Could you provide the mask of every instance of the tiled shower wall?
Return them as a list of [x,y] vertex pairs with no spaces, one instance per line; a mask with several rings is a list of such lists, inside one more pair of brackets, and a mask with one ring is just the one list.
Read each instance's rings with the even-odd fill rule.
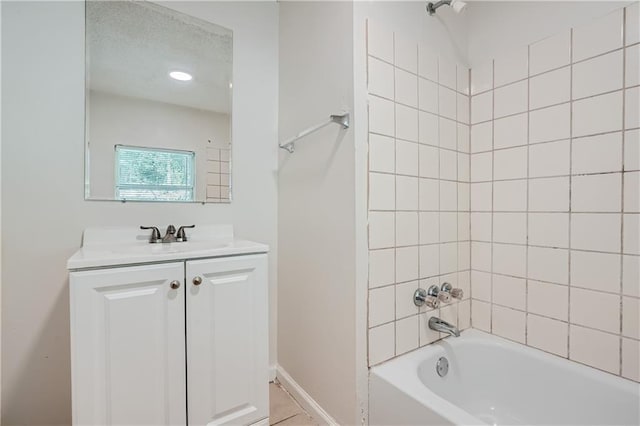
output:
[[[419,46],[417,40],[412,40],[368,22],[369,157],[369,365],[373,365],[437,340],[442,336],[428,329],[427,320],[432,314],[458,325],[462,329],[470,326],[469,140],[469,124],[468,69],[442,57],[425,43]],[[413,293],[419,287],[424,288],[447,281],[465,291],[465,299],[441,305],[437,310],[418,309],[413,303]]]
[[471,69],[471,207],[472,317],[473,327],[585,364],[639,381],[640,230],[639,69],[640,54],[639,13],[637,3],[589,24],[571,29],[515,51]]

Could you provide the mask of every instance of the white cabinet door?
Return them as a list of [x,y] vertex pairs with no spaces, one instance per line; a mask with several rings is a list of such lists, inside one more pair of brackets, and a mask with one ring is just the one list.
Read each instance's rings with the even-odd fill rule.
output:
[[[70,273],[73,418],[74,425],[186,425],[186,408],[184,262],[166,264],[75,272]],[[179,281],[179,288],[171,289],[171,281]]]
[[[187,291],[187,334],[188,420],[190,426],[211,425],[247,425],[268,417],[268,330],[267,255],[250,255],[244,256],[194,261],[187,261],[186,271]],[[201,285],[193,284],[196,277],[202,278]]]

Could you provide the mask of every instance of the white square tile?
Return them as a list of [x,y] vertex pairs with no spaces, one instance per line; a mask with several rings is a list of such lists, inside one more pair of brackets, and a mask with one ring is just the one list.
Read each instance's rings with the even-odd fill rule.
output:
[[493,303],[519,310],[525,310],[526,306],[526,280],[507,276],[494,274],[493,277]]
[[526,270],[527,258],[526,247],[506,244],[499,244],[493,243],[493,272],[501,274],[510,275],[520,277],[526,277]]
[[624,170],[627,171],[640,170],[640,130],[636,129],[636,130],[625,131],[624,142]]
[[388,286],[369,290],[369,327],[373,327],[388,322],[393,321],[395,317],[395,291],[394,286]]
[[395,249],[384,249],[382,250],[373,250],[369,251],[369,287],[372,288],[394,283],[395,279]]
[[526,244],[527,236],[527,217],[526,213],[494,213],[493,218],[493,242],[519,244]]
[[471,285],[473,298],[479,300],[491,302],[492,298],[492,274],[485,272],[475,271],[475,270],[471,272]]
[[485,271],[491,271],[492,258],[491,253],[491,243],[477,242],[472,242],[471,247],[471,253],[472,269],[476,270]]
[[640,45],[634,45],[636,46],[627,47],[625,50],[625,87],[631,87],[640,84]]
[[456,118],[456,92],[450,89],[441,86],[438,91],[439,101],[439,115],[455,120]]
[[622,92],[614,92],[580,100],[573,103],[573,137],[576,137],[620,130],[622,127]]
[[396,212],[396,246],[403,246],[418,245],[418,212]]
[[435,147],[431,146],[423,145],[419,145],[419,176],[422,177],[439,178],[439,149]]
[[466,212],[457,212],[458,220],[458,241],[466,241],[470,240],[470,213]]
[[530,45],[530,71],[531,75],[535,75],[539,73],[561,67],[570,63],[571,47],[571,34],[570,30],[566,30],[558,34],[544,39]]
[[457,182],[440,181],[440,211],[457,211]]
[[539,75],[530,79],[529,85],[530,94],[529,105],[531,109],[536,109],[569,101],[571,92],[571,74],[569,66],[560,69]]
[[[570,294],[570,323],[589,327],[613,333],[619,333],[620,327],[620,295],[605,293],[577,288],[572,288]],[[593,314],[598,311],[598,315]]]
[[418,307],[414,304],[413,299],[414,292],[418,287],[418,282],[416,281],[409,282],[396,285],[395,294],[395,305],[396,319],[404,318],[409,316],[418,314]]
[[394,69],[392,65],[382,61],[373,57],[368,57],[368,92],[389,99],[393,99],[394,95]]
[[518,180],[516,181],[504,181],[494,182],[493,187],[494,194],[493,199],[493,209],[496,211],[527,211],[527,180]]
[[471,123],[474,124],[490,120],[492,119],[493,103],[493,92],[486,92],[481,94],[477,95],[471,97]]
[[640,256],[628,255],[623,255],[623,277],[622,282],[623,294],[629,296],[640,297]]
[[418,74],[422,77],[426,78],[435,82],[438,80],[438,64],[437,49],[436,51],[431,43],[420,43],[418,47]]
[[457,327],[457,304],[448,304],[450,305],[441,306],[440,311],[440,318],[445,321]]
[[393,138],[374,134],[369,134],[369,171],[376,171],[393,173],[395,170],[395,142]]
[[396,210],[418,210],[418,178],[413,177],[397,176],[396,179]]
[[457,124],[457,147],[458,151],[468,153],[470,152],[470,126],[462,124]]
[[439,212],[420,212],[419,219],[419,244],[431,244],[439,242]]
[[568,175],[570,170],[570,156],[571,148],[569,139],[561,141],[530,145],[529,149],[529,177],[547,177],[564,175]]
[[623,338],[622,341],[622,376],[635,381],[640,381],[640,362],[638,361],[640,358],[640,341]]
[[395,323],[389,323],[384,325],[370,329],[369,332],[368,351],[369,361],[369,365],[374,365],[382,362],[394,357],[395,351]]
[[527,317],[527,344],[537,348],[566,358],[568,354],[568,325],[562,322],[530,314]]
[[621,171],[622,167],[621,161],[622,155],[622,132],[617,132],[600,135],[575,139],[572,142],[572,174],[580,174],[610,172]]
[[423,245],[419,247],[419,274],[421,278],[425,278],[439,275],[439,266],[440,262],[439,257],[440,253],[438,243],[433,245]]
[[620,215],[616,214],[573,213],[571,216],[571,247],[575,249],[592,250],[610,252],[620,252],[620,229],[621,224]]
[[411,106],[417,108],[418,106],[418,79],[417,75],[404,71],[400,69],[396,69],[395,74],[395,98],[396,102]]
[[467,329],[471,327],[471,304],[470,300],[464,300],[458,304],[458,328],[461,330]]
[[368,20],[367,31],[367,44],[368,54],[375,56],[391,63],[393,62],[394,52],[394,36],[392,31],[385,27],[382,23]]
[[395,66],[416,74],[417,70],[418,55],[417,44],[412,38],[404,34],[396,32],[395,35]]
[[527,81],[520,81],[522,82],[515,83],[495,89],[494,106],[494,116],[497,118],[527,111],[528,105],[528,86]]
[[640,255],[640,215],[634,214],[624,214],[623,223],[623,252],[627,254],[635,254]]
[[396,114],[395,120],[396,120],[395,130],[396,138],[416,142],[418,142],[418,110],[408,107],[402,105],[396,104],[395,112]]
[[439,149],[440,163],[440,179],[455,180],[457,179],[457,152],[443,149]]
[[457,102],[456,106],[457,108],[457,112],[456,117],[457,121],[467,124],[469,124],[470,114],[470,99],[468,96],[458,93],[457,96]]
[[456,91],[457,75],[456,68],[456,64],[448,59],[440,56],[438,61],[439,69],[439,84],[447,87]]
[[618,374],[620,367],[620,338],[617,336],[573,325],[571,325],[569,332],[569,359],[576,361],[607,371],[611,373]]
[[396,174],[401,174],[414,176],[418,176],[418,157],[419,159],[418,151],[419,145],[416,143],[397,140],[396,143]]
[[457,91],[462,94],[469,95],[469,82],[470,80],[469,75],[469,71],[470,71],[467,67],[457,63]]
[[494,305],[492,311],[492,333],[505,338],[516,341],[520,343],[525,343],[526,316],[524,312],[519,311]]
[[439,120],[437,116],[433,114],[420,111],[419,114],[419,142],[422,144],[427,144],[437,146],[439,145]]
[[576,27],[573,31],[573,61],[579,61],[612,50],[622,47],[622,37],[623,11],[620,9],[605,16],[595,20],[587,24]]
[[470,166],[471,182],[475,182],[492,181],[492,170],[493,152],[485,152],[483,153],[471,154],[471,164]]
[[624,175],[624,209],[625,213],[634,212],[640,212],[640,172],[625,172]]
[[530,213],[528,217],[528,238],[529,244],[533,245],[550,247],[567,248],[569,240],[569,213]]
[[419,317],[419,328],[420,338],[419,336],[420,347],[431,343],[437,340],[441,337],[439,332],[432,330],[428,327],[428,323],[429,319],[433,316],[437,317],[440,315],[439,310],[433,310],[428,312],[420,314]]
[[513,148],[494,151],[494,180],[507,179],[519,179],[527,177],[527,147],[516,147],[518,148]]
[[[458,270],[466,270],[470,269],[470,242],[458,242]],[[467,295],[469,294],[467,291]]]
[[432,179],[419,179],[419,209],[422,211],[435,211],[439,210],[439,181]]
[[418,246],[412,247],[396,248],[396,282],[399,283],[418,279],[418,267],[419,263],[418,256]]
[[418,316],[416,315],[411,317],[400,320],[395,323],[396,327],[396,356],[410,351],[417,348],[419,344],[419,327]]
[[568,284],[569,262],[569,254],[567,250],[561,249],[533,247],[529,247],[528,254],[528,274],[531,279],[548,282],[562,284]]
[[420,77],[418,86],[419,90],[419,106],[420,110],[430,112],[436,114],[438,113],[438,87],[437,83],[421,78]]
[[395,124],[394,102],[374,96],[369,96],[369,131],[375,133],[381,134],[393,137],[395,132]]
[[640,339],[640,318],[639,314],[640,310],[640,298],[622,297],[622,334],[626,337],[637,339]]
[[572,251],[571,258],[571,286],[616,293],[620,290],[621,263],[620,254],[614,254],[577,251]]
[[625,89],[625,129],[631,129],[640,127],[640,87],[636,86],[636,87],[629,89]]
[[444,212],[440,214],[440,242],[453,242],[458,240],[457,235],[457,213],[453,212]]
[[529,182],[529,210],[541,212],[565,212],[569,211],[569,177],[558,177],[554,178],[531,179]]
[[520,80],[527,78],[528,74],[528,46],[523,46],[503,54],[494,60],[494,72],[495,86],[498,87]]
[[491,332],[491,305],[488,303],[476,300],[472,300],[471,305],[472,327],[487,332]]
[[573,83],[572,95],[573,99],[578,99],[620,89],[623,87],[623,51],[619,50],[602,56],[597,57],[578,63],[573,66],[573,70],[572,85]]
[[572,212],[619,212],[621,209],[621,173],[574,176],[572,182],[571,208]]
[[630,45],[636,43],[640,41],[640,4],[636,2],[625,8],[626,16],[626,20],[625,27],[626,35],[625,37],[626,45]]
[[527,299],[529,312],[565,321],[568,320],[569,292],[569,287],[565,285],[561,285],[528,280],[528,286]]
[[392,212],[369,212],[369,248],[372,249],[393,247],[395,243],[395,214]]
[[489,90],[493,88],[493,60],[481,64],[471,69],[471,94],[477,94]]
[[370,173],[369,176],[369,210],[395,210],[395,176],[390,174]]
[[470,214],[471,226],[471,238],[476,241],[492,241],[492,213],[480,213],[482,212],[474,213],[476,212]]
[[458,183],[458,203],[457,207],[458,211],[470,211],[470,185],[467,183]]
[[472,211],[492,211],[492,183],[471,183],[471,193],[470,202]]
[[470,182],[470,154],[457,153],[457,180],[461,182]]
[[471,126],[470,135],[471,139],[470,146],[470,151],[473,153],[479,152],[488,151],[492,149],[492,122],[483,123]]
[[526,113],[498,119],[494,121],[494,148],[496,149],[516,146],[527,145],[528,129],[528,118]]
[[570,112],[570,105],[569,103],[530,112],[529,117],[529,143],[535,143],[555,140],[566,139],[570,137],[571,123]]
[[439,147],[455,150],[457,146],[457,139],[456,132],[457,126],[456,121],[445,118],[440,118],[439,121]]
[[457,243],[447,243],[439,245],[440,249],[440,274],[451,273],[457,271]]

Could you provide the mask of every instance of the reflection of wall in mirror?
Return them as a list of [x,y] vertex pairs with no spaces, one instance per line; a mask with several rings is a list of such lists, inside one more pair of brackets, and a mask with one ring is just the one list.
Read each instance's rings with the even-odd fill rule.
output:
[[196,200],[205,201],[218,201],[228,199],[230,132],[230,120],[228,114],[218,113],[170,104],[120,96],[101,92],[90,91],[87,122],[90,147],[90,197],[96,199],[114,199],[115,144],[147,147],[166,148],[196,152]]

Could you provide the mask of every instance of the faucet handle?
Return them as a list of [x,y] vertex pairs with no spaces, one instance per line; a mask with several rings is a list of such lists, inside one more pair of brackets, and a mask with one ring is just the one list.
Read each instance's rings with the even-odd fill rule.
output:
[[[419,288],[414,293],[413,301],[416,306],[420,307],[426,304],[428,308],[437,309],[439,306],[440,302],[437,297],[432,295],[426,290]],[[431,291],[431,286],[429,290]]]
[[458,288],[453,288],[450,293],[451,293],[451,296],[456,299],[461,299],[464,297],[464,293],[462,289]]
[[142,230],[152,230],[152,232],[149,241],[151,243],[157,243],[161,240],[161,236],[160,232],[158,228],[154,226],[140,226],[141,231]]
[[195,228],[195,225],[189,225],[187,226],[183,225],[178,228],[177,235],[176,234],[177,241],[185,242],[188,240],[186,234],[185,229],[188,228]]

